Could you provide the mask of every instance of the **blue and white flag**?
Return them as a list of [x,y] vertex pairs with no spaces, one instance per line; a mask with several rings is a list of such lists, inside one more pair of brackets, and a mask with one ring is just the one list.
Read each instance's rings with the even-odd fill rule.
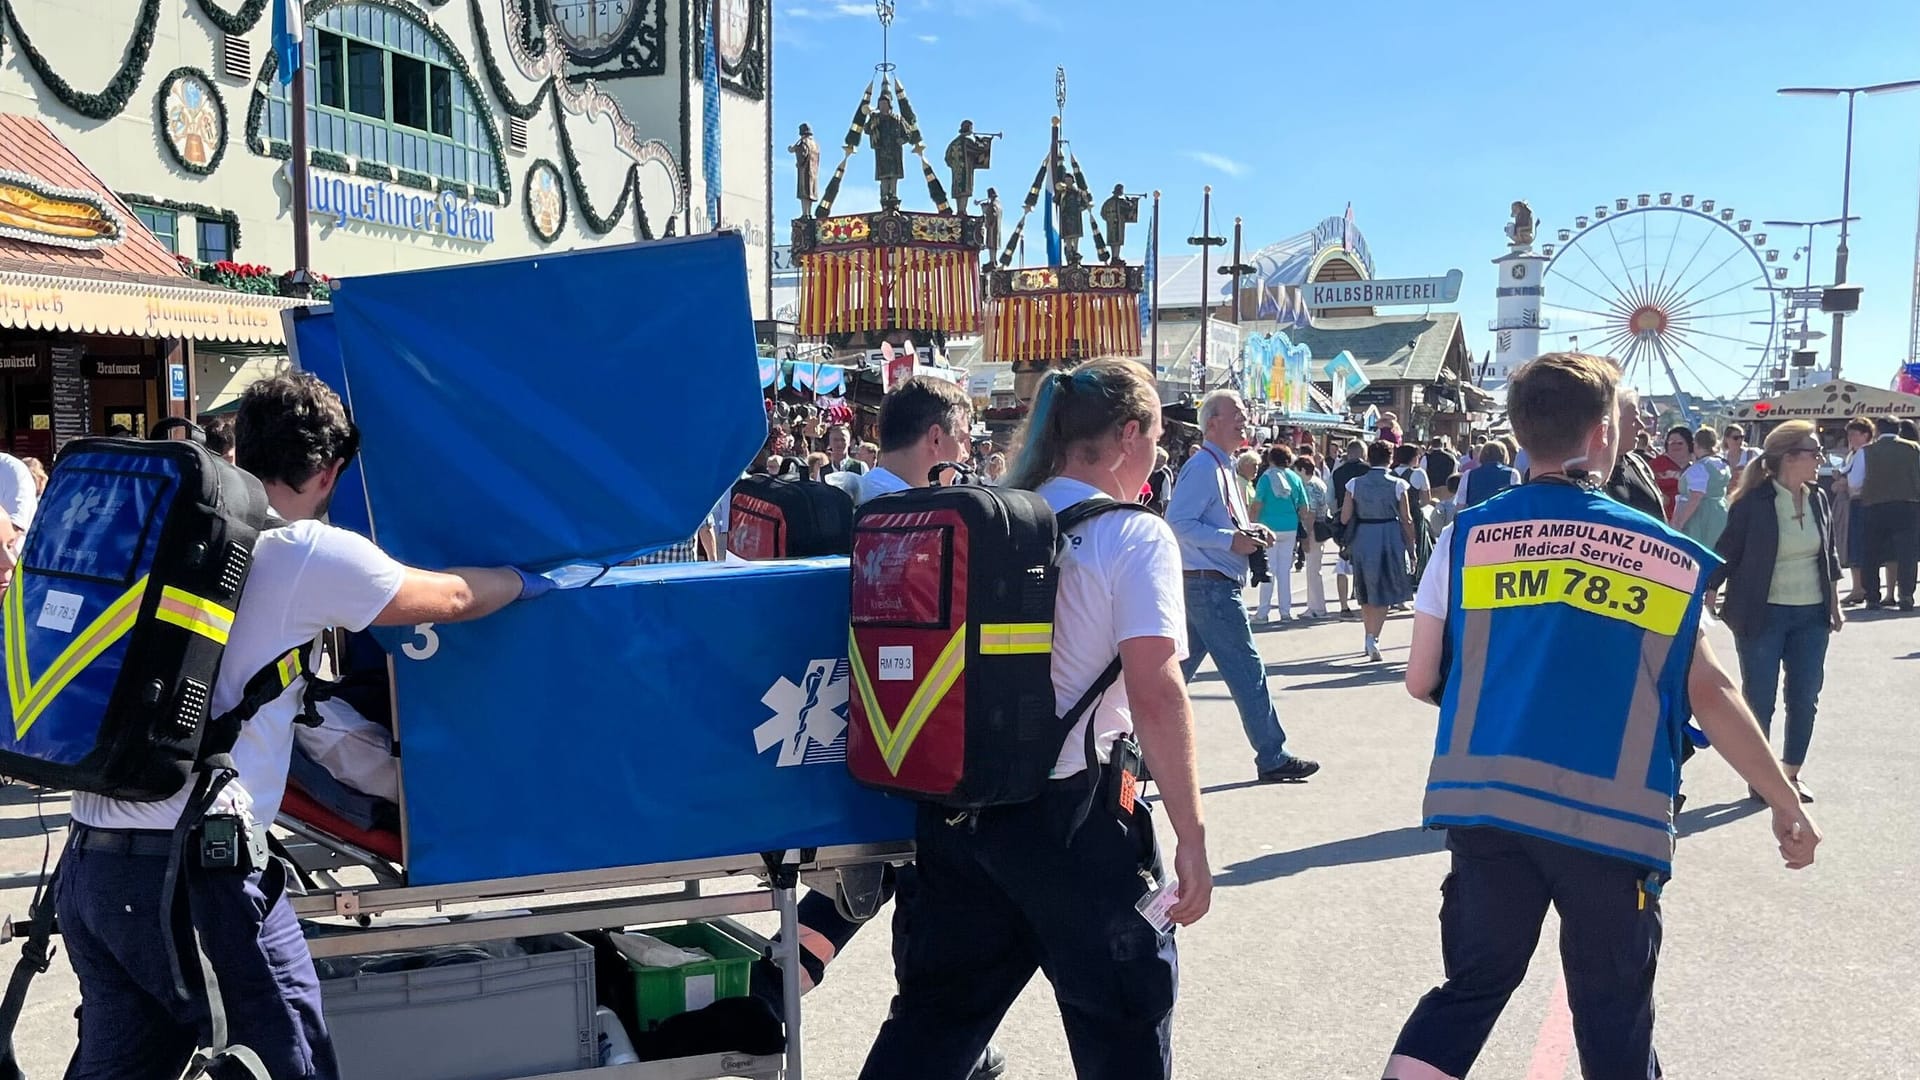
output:
[[303,0],[273,0],[271,32],[271,44],[277,60],[278,79],[282,86],[290,85],[302,64],[301,56],[304,25]]
[[1047,266],[1057,266],[1063,263],[1061,239],[1056,225],[1055,204],[1051,186],[1045,191],[1043,223],[1047,254]]
[[709,230],[720,229],[721,197],[720,90],[718,57],[716,45],[717,27],[713,13],[708,13],[703,43],[703,140],[702,169],[705,181],[707,219]]

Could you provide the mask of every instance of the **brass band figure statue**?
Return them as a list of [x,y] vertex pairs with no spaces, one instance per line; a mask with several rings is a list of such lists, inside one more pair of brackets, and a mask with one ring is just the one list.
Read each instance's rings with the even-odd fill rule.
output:
[[796,195],[802,205],[800,216],[805,217],[810,215],[819,197],[819,178],[820,150],[809,125],[802,123],[799,127],[799,139],[787,149],[795,156],[797,179]]
[[1090,199],[1070,180],[1062,180],[1055,184],[1055,199],[1058,210],[1058,230],[1067,264],[1078,265],[1082,262],[1079,245],[1084,232],[1083,216],[1090,208]]
[[945,152],[945,162],[951,169],[951,196],[960,213],[964,214],[973,194],[975,172],[990,168],[992,140],[997,135],[975,135],[973,121],[967,119],[961,123],[958,135],[950,143]]
[[1139,199],[1125,195],[1123,184],[1115,184],[1112,196],[1103,203],[1099,212],[1107,227],[1107,235],[1110,242],[1112,261],[1116,264],[1123,262],[1122,254],[1127,226],[1138,221]]
[[904,174],[903,151],[910,141],[907,125],[894,111],[891,91],[882,91],[876,110],[869,117],[865,131],[875,156],[875,178],[881,189],[882,210],[897,210],[901,203],[897,187]]
[[985,227],[986,247],[989,261],[997,260],[1001,242],[1001,206],[995,189],[990,186],[987,190],[987,198],[979,203]]
[[1512,219],[1506,227],[1506,233],[1514,249],[1518,251],[1530,248],[1535,238],[1535,219],[1529,205],[1524,201],[1514,201],[1512,205]]

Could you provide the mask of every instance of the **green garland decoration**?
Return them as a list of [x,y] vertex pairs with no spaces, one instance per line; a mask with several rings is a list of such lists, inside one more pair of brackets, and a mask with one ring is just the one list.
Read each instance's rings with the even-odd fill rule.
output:
[[353,167],[346,157],[331,151],[323,150],[311,150],[308,155],[308,159],[311,166],[350,175],[353,173]]
[[393,182],[396,177],[395,170],[391,167],[381,163],[371,162],[363,159],[357,162],[352,171],[353,175],[381,181]]
[[[171,71],[162,81],[155,98],[156,118],[164,144],[177,164],[189,173],[202,176],[211,175],[219,166],[227,149],[230,137],[229,116],[224,100],[211,76],[202,70],[189,66],[182,66]],[[219,140],[206,165],[202,166],[191,163],[178,154],[167,134],[167,96],[175,81],[188,76],[199,79],[210,93],[219,121]]]
[[634,204],[638,229],[643,240],[653,238],[639,194],[638,164],[630,164],[620,195],[612,211],[604,217],[595,212],[581,175],[579,162],[574,150],[570,133],[565,124],[559,99],[556,94],[552,100],[552,113],[568,181],[580,206],[581,218],[595,234],[604,235],[612,231],[624,216],[630,199]]
[[197,0],[199,8],[212,24],[224,33],[231,35],[242,35],[247,33],[256,25],[267,6],[267,0],[245,0],[237,11],[230,14],[220,9],[210,0]]
[[470,17],[473,23],[483,66],[489,86],[500,101],[502,109],[511,117],[525,121],[534,117],[543,105],[545,96],[556,93],[551,75],[530,101],[524,104],[519,103],[507,85],[491,46],[479,0],[469,0]]
[[536,159],[526,171],[523,183],[523,216],[531,233],[543,244],[550,244],[557,240],[565,228],[568,210],[564,188],[561,193],[560,214],[551,237],[543,233],[533,216],[531,183],[535,175],[543,169],[550,171],[558,178],[560,169],[547,159]]
[[218,220],[228,227],[233,252],[237,253],[241,244],[241,224],[237,213],[204,204],[178,201],[142,194],[119,192],[118,196],[123,202],[192,215],[198,220]]
[[425,173],[404,169],[397,169],[395,173],[395,182],[403,186],[430,192],[435,191],[435,183],[433,178]]
[[143,0],[132,35],[124,51],[121,64],[101,92],[91,93],[77,90],[54,72],[44,56],[37,50],[19,22],[15,4],[0,2],[0,9],[12,31],[20,53],[48,91],[63,105],[88,118],[98,120],[110,119],[125,111],[139,83],[153,44],[159,16],[159,0]]

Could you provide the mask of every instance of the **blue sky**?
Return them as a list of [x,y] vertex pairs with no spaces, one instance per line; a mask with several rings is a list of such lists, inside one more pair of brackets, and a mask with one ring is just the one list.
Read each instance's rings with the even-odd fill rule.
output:
[[[1201,186],[1213,184],[1218,233],[1243,216],[1250,245],[1281,239],[1351,205],[1384,277],[1466,272],[1460,310],[1476,356],[1492,346],[1494,269],[1511,200],[1526,198],[1548,231],[1617,198],[1667,190],[1708,196],[1754,220],[1838,217],[1845,107],[1840,100],[1779,98],[1777,86],[1868,84],[1920,77],[1920,6],[1908,0],[1854,0],[1826,7],[1801,0],[1678,0],[1517,6],[1477,0],[1316,4],[1255,0],[1200,0],[1179,5],[1123,0],[899,0],[891,48],[936,160],[961,117],[1008,134],[985,181],[1015,203],[1044,155],[1056,64],[1069,72],[1066,131],[1094,189],[1162,190],[1165,249],[1198,230]],[[1884,386],[1906,354],[1920,189],[1920,91],[1861,100],[1855,136],[1851,278],[1866,289],[1861,312],[1847,324],[1847,375]],[[880,56],[880,34],[870,1],[775,0],[776,219],[793,215],[791,156],[781,152],[802,120],[814,126],[828,176],[840,158],[839,141]],[[875,203],[869,152],[851,163],[842,210]],[[1768,240],[1797,283],[1803,271],[1790,255],[1803,240],[1774,229]],[[1834,234],[1816,239],[1814,281],[1831,278]],[[902,184],[910,205],[927,206],[923,184]]]

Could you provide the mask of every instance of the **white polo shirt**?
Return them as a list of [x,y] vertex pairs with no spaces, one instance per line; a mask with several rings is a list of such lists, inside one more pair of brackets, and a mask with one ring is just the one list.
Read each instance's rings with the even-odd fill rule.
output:
[[[1177,660],[1187,657],[1186,626],[1180,548],[1168,523],[1151,513],[1111,512],[1091,520],[1074,531],[1062,562],[1055,602],[1052,671],[1058,716],[1067,713],[1118,654],[1120,642],[1136,638],[1162,637],[1174,640]],[[1068,736],[1050,777],[1060,780],[1084,772],[1087,723],[1095,724],[1095,749],[1102,762],[1108,760],[1113,742],[1135,729],[1123,677],[1110,688]],[[1074,478],[1054,477],[1036,490],[1056,513],[1084,500],[1111,496]]]
[[[357,533],[307,519],[262,533],[255,548],[252,569],[240,600],[211,701],[213,716],[238,705],[246,683],[259,671],[290,650],[310,642],[329,626],[364,631],[387,606],[401,588],[405,568]],[[256,824],[272,824],[285,792],[301,683],[297,683],[245,723],[232,754],[240,776],[226,787],[214,811],[247,813]],[[130,802],[82,792],[73,793],[71,819],[96,828],[172,830],[185,808],[191,790],[184,789],[168,801]]]
[[22,460],[10,454],[0,453],[0,508],[6,511],[15,526],[22,535],[30,528],[37,511],[39,498],[35,481],[30,470]]

